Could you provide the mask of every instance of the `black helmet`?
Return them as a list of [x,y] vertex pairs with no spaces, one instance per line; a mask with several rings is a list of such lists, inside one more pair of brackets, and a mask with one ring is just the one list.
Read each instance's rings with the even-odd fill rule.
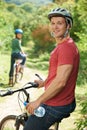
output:
[[68,23],[68,25],[69,23],[71,28],[73,24],[73,20],[71,15],[69,11],[65,9],[61,8],[55,8],[57,9],[53,9],[50,13],[49,11],[48,17],[50,21],[52,17],[55,16],[60,16],[65,18]]

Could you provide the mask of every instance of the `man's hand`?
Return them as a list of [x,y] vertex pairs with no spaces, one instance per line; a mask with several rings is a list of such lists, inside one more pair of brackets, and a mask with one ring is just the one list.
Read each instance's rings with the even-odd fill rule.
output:
[[44,81],[42,80],[35,80],[34,82],[38,84],[39,85],[38,88],[44,87]]
[[40,104],[39,101],[36,100],[36,101],[31,102],[27,104],[26,108],[27,110],[30,114],[34,114],[34,110],[38,108]]

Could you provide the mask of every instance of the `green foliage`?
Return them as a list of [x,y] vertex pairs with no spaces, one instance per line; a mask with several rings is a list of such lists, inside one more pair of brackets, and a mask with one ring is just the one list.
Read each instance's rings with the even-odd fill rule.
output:
[[8,6],[7,9],[8,11],[12,12],[15,8],[16,6],[13,4],[12,4]]
[[[78,3],[78,8],[81,19],[83,18],[83,21],[86,21],[87,19],[87,9],[86,4],[87,6],[87,0],[79,0]],[[86,24],[87,24],[87,23],[86,22]]]
[[48,63],[49,59],[49,53],[47,53],[45,52],[43,56],[43,54],[39,56],[39,59],[42,61],[40,62],[44,61],[47,61]]
[[8,77],[10,64],[10,54],[8,53],[5,54],[4,52],[4,56],[0,51],[0,59],[1,63],[0,68],[0,88],[2,84],[3,87],[3,84],[7,84],[8,82]]
[[43,54],[39,55],[39,58],[36,57],[36,59],[34,55],[33,58],[29,58],[29,60],[27,60],[27,65],[29,68],[33,68],[43,71],[42,73],[47,73],[48,68],[49,54],[48,53],[44,53],[44,56]]
[[[79,15],[77,6],[76,4],[73,8],[73,13],[72,11],[73,15],[72,13],[73,17],[73,27],[71,31],[71,35],[75,41],[79,41],[79,35],[76,34],[79,32],[81,32],[82,28],[82,24],[79,19]],[[78,25],[80,26],[77,26]]]
[[[69,2],[67,1],[73,2],[70,0],[53,0],[53,2],[61,5],[65,2]],[[75,0],[73,0],[73,1],[74,1]]]
[[37,8],[36,6],[30,3],[26,3],[22,5],[21,4],[21,8],[26,11],[26,12],[31,13],[35,12]]
[[[23,28],[24,32],[23,42],[24,46],[25,44],[26,46],[29,41],[29,40],[33,39],[32,34],[31,36],[32,31],[33,31],[38,27],[42,25],[46,25],[48,22],[47,15],[50,9],[57,7],[58,7],[58,5],[54,3],[55,4],[50,4],[45,6],[37,7],[34,5],[30,3],[26,3],[21,5],[22,6],[17,6],[14,4],[5,4],[3,1],[0,5],[0,15],[3,15],[0,18],[0,23],[1,31],[3,27],[6,26],[5,37],[9,36],[8,35],[8,29],[7,27],[9,24],[11,32],[11,37],[13,34],[14,28],[20,27]],[[87,16],[86,3],[87,3],[86,0],[80,0],[76,3],[73,2],[75,1],[66,0],[68,1],[63,0],[65,1],[54,1],[58,3],[60,7],[62,2],[62,7],[65,7],[71,11],[73,15],[74,21],[73,29],[71,31],[71,36],[75,39],[73,40],[78,41],[80,37],[80,35],[78,35],[78,31],[81,35],[83,31],[84,35],[86,33],[86,29],[85,27],[87,23],[87,19],[86,14]],[[3,35],[2,37],[1,35],[1,39],[4,39]],[[18,2],[22,2],[21,0]],[[4,6],[5,8],[2,7]],[[84,18],[85,16],[85,20]],[[83,17],[83,21],[82,19]]]
[[83,130],[83,128],[87,127],[87,101],[85,99],[87,99],[87,95],[86,97],[87,93],[86,92],[85,96],[84,100],[80,103],[81,109],[81,111],[80,111],[82,115],[81,114],[80,119],[78,119],[75,123],[77,127],[78,130]]
[[87,57],[86,59],[87,51],[87,41],[86,43],[87,39],[87,36],[85,34],[81,35],[83,34],[79,34],[80,40],[77,45],[78,45],[80,53],[80,62],[79,75],[77,84],[80,85],[85,84],[87,81]]

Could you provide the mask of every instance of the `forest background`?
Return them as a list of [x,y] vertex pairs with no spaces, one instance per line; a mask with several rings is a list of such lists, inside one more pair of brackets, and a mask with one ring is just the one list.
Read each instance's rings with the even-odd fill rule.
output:
[[[12,38],[14,37],[14,29],[19,28],[23,29],[24,33],[23,38],[23,45],[26,52],[29,57],[27,64],[28,68],[36,68],[47,73],[49,55],[51,51],[54,47],[55,46],[55,42],[53,38],[50,35],[49,26],[48,28],[49,20],[47,19],[47,15],[50,10],[56,7],[63,7],[69,10],[72,14],[74,20],[73,24],[73,28],[70,33],[71,33],[71,36],[75,41],[79,49],[81,58],[80,65],[79,74],[77,82],[77,86],[79,90],[83,87],[85,89],[87,88],[87,38],[87,9],[86,4],[87,6],[87,0],[54,0],[50,2],[46,3],[40,2],[33,3],[35,2],[29,2],[29,0],[19,0],[19,4],[17,0],[8,0],[8,2],[3,0],[0,0],[0,60],[0,64],[5,62],[1,62],[5,60],[6,59],[1,59],[1,55],[2,57],[3,55],[8,58],[11,52],[11,46],[10,46]],[[82,130],[86,125],[87,127],[87,101],[85,100],[87,97],[87,92],[85,91],[84,90],[84,94],[80,97],[80,101],[81,110],[80,108],[81,117],[77,122],[77,126],[78,130]],[[3,72],[2,70],[2,66],[0,66],[0,82],[4,81],[4,83],[7,79],[7,74],[8,68],[4,68]],[[8,63],[6,63],[7,65],[8,67]],[[4,87],[2,86],[0,85],[0,87]]]

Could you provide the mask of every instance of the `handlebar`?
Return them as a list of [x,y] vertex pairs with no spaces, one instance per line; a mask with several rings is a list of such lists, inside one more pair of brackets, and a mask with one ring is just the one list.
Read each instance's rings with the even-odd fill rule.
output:
[[[8,96],[20,91],[23,91],[27,97],[27,94],[26,89],[33,88],[37,88],[38,86],[38,84],[34,82],[29,82],[23,86],[26,86],[26,87],[21,88],[21,89],[12,90],[8,90],[6,91],[5,89],[6,93],[1,93],[0,91],[0,97]],[[25,85],[29,85],[30,83],[30,86],[27,86]]]
[[[17,92],[21,92],[20,91],[24,92],[24,93],[26,97],[26,98],[25,102],[29,102],[29,93],[25,90],[31,88],[36,88],[40,85],[37,83],[33,82],[29,82],[27,83],[23,86],[24,87],[19,89],[13,90],[9,89],[11,90],[5,90],[6,91],[3,90],[1,91],[5,91],[4,92],[4,93],[0,91],[0,97],[8,96],[13,94]],[[41,80],[43,80],[38,74],[34,74]]]
[[[20,102],[21,102],[23,105],[26,106],[26,104],[30,102],[30,95],[26,89],[29,89],[29,88],[37,88],[39,85],[38,83],[35,83],[35,82],[29,82],[27,83],[21,88],[20,89],[12,90],[11,89],[10,90],[0,90],[0,97],[5,97],[5,96],[8,96],[13,94],[15,93],[18,92],[18,103],[19,103],[20,108],[21,108]],[[35,74],[40,80],[43,80],[38,74]],[[21,96],[20,96],[20,92],[23,92],[21,94],[25,94],[23,95],[23,98],[21,98]],[[21,101],[19,102],[19,101]],[[25,96],[24,95],[25,95]],[[21,109],[22,110],[22,109]]]

